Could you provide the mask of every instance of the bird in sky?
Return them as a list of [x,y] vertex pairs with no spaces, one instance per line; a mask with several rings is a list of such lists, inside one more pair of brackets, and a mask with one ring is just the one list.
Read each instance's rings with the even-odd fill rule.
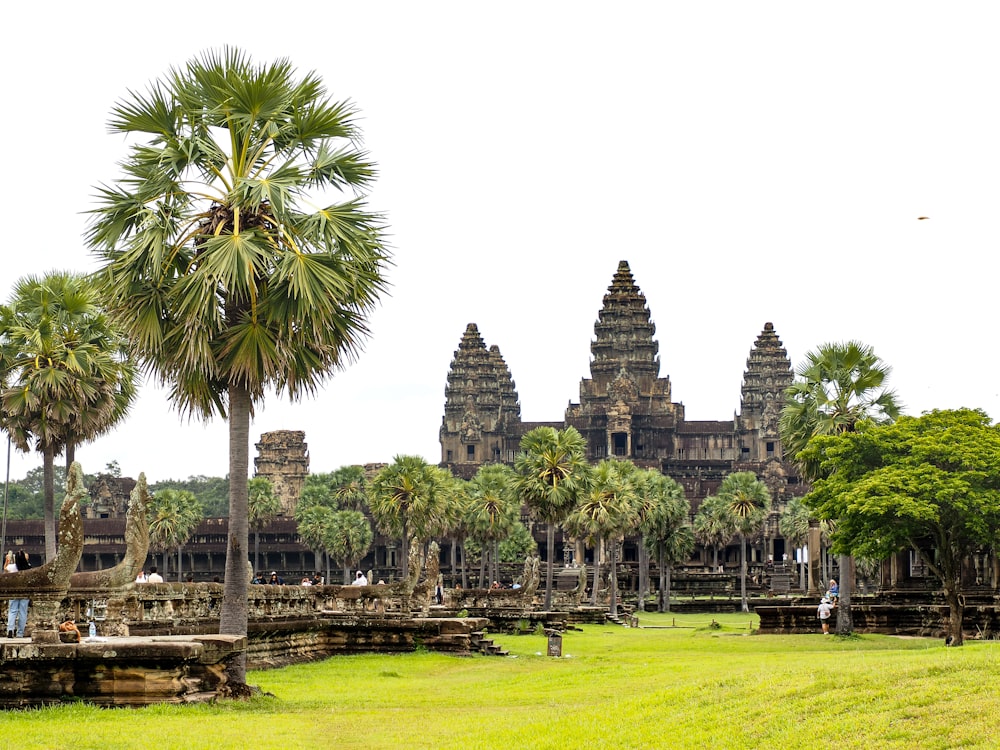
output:
[[930,218],[927,216],[922,216],[918,217],[918,220],[927,220]]

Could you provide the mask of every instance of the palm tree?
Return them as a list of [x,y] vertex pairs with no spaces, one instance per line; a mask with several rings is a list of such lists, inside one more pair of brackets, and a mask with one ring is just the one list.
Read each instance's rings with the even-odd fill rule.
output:
[[163,576],[167,575],[167,552],[171,549],[177,549],[177,581],[181,580],[181,548],[204,517],[202,506],[193,493],[183,490],[163,489],[151,496],[147,505],[147,516],[151,551],[163,553]]
[[350,570],[369,552],[374,536],[369,522],[362,512],[354,510],[342,510],[331,513],[322,533],[322,542],[327,552],[332,558],[341,562],[343,567],[345,585],[350,583]]
[[54,459],[59,452],[66,451],[67,466],[73,461],[75,445],[104,434],[125,416],[135,395],[136,367],[123,356],[123,338],[101,311],[96,288],[82,275],[65,272],[52,272],[42,277],[29,276],[17,281],[10,303],[0,308],[0,381],[2,385],[0,421],[16,446],[22,451],[37,450],[43,454],[43,474],[46,559],[55,556]]
[[[468,536],[480,544],[483,550],[480,577],[480,582],[487,580],[499,580],[499,543],[509,536],[520,521],[520,506],[513,488],[514,473],[512,469],[502,464],[488,464],[481,467],[468,485],[467,501],[465,505],[465,525],[468,529]],[[487,560],[491,561],[492,571],[487,571]]]
[[267,477],[258,476],[248,480],[248,524],[254,531],[254,569],[261,572],[259,548],[259,539],[261,530],[281,513],[282,507],[280,498],[275,493],[272,483]]
[[651,552],[656,554],[660,571],[660,587],[659,612],[670,612],[670,604],[671,576],[673,566],[689,559],[695,545],[695,538],[694,531],[691,525],[685,521],[680,525],[672,529],[669,534],[660,538],[647,537],[646,542]]
[[[885,385],[892,370],[875,353],[872,347],[856,341],[844,343],[827,343],[808,353],[805,361],[795,370],[799,379],[786,390],[786,400],[780,419],[780,434],[785,455],[798,463],[805,478],[810,481],[821,477],[819,463],[800,459],[800,454],[813,436],[853,432],[862,421],[868,420],[878,423],[892,422],[900,415],[902,407],[894,391],[887,389]],[[837,632],[844,635],[852,633],[851,598],[853,586],[852,561],[850,555],[840,555],[838,563],[840,570],[839,603],[837,610]]]
[[629,462],[605,459],[592,469],[587,490],[580,496],[577,505],[567,518],[565,524],[569,531],[575,535],[592,541],[594,548],[594,573],[592,595],[592,602],[596,603],[599,582],[600,558],[602,541],[611,549],[609,578],[610,612],[612,617],[617,616],[617,545],[622,536],[636,527],[639,521],[639,512],[636,487],[636,467]]
[[[779,531],[789,545],[795,548],[802,547],[807,543],[811,514],[808,508],[799,497],[792,497],[779,517],[778,527]],[[803,561],[800,565],[800,574],[802,590],[806,590],[806,574],[807,562]]]
[[[360,137],[351,103],[332,101],[315,72],[299,77],[287,59],[259,65],[237,49],[204,52],[151,86],[146,93],[132,92],[112,109],[109,130],[139,138],[122,164],[126,176],[116,185],[100,187],[87,242],[105,264],[97,274],[114,318],[127,330],[133,353],[167,385],[171,399],[182,412],[208,419],[217,415],[228,421],[230,452],[229,537],[220,633],[242,635],[247,633],[249,419],[270,388],[295,400],[314,393],[329,373],[348,364],[357,355],[368,332],[366,318],[385,289],[384,271],[389,259],[381,217],[366,210],[362,195],[375,176],[375,167],[357,146]],[[235,683],[245,681],[245,661],[230,670]],[[325,193],[345,193],[342,201],[322,206]]]
[[436,528],[445,509],[445,492],[443,486],[449,476],[430,465],[422,458],[415,456],[396,456],[392,464],[382,469],[373,479],[369,489],[370,510],[379,528],[383,533],[399,537],[402,543],[401,574],[405,581],[409,575],[409,550],[411,537],[426,542],[432,530]]
[[330,582],[330,556],[325,544],[328,533],[328,528],[332,523],[332,516],[339,508],[337,499],[328,480],[330,475],[320,474],[306,476],[295,511],[298,535],[314,552],[318,567],[323,556],[326,558],[326,580]]
[[646,552],[655,555],[660,576],[658,608],[660,612],[669,611],[670,583],[671,568],[674,564],[687,560],[694,546],[694,535],[688,521],[690,506],[683,494],[683,488],[674,480],[654,470],[648,470],[640,473],[642,481],[639,487],[639,527]]
[[765,483],[759,480],[753,472],[736,472],[724,478],[717,495],[726,506],[732,518],[732,527],[740,535],[741,553],[740,559],[741,607],[743,612],[749,612],[746,590],[747,563],[746,558],[746,537],[760,530],[770,508],[771,502],[770,493]]
[[547,556],[545,610],[551,609],[553,573],[555,549],[555,526],[567,516],[576,503],[578,494],[586,488],[589,467],[586,462],[586,443],[578,431],[570,426],[560,432],[551,427],[540,427],[526,433],[520,442],[520,450],[515,461],[515,469],[518,475],[514,485],[518,494],[536,520],[546,523]]
[[693,522],[693,528],[695,535],[699,542],[707,547],[711,547],[714,553],[713,568],[717,569],[719,564],[719,548],[728,544],[735,532],[731,515],[725,502],[717,496],[710,495],[703,500],[696,513]]

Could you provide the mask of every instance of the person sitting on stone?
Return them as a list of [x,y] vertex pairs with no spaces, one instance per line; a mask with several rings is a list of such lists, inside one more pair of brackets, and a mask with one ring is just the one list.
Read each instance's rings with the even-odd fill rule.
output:
[[268,580],[268,584],[273,585],[284,585],[284,579],[277,574],[276,571],[272,571]]
[[147,574],[143,568],[137,576],[135,580],[136,583],[147,583],[148,579]]
[[152,566],[150,569],[150,573],[147,577],[147,583],[160,583],[164,582],[163,577],[159,574],[156,566]]
[[362,571],[358,570],[356,573],[356,577],[352,584],[352,585],[357,586],[368,586],[368,581]]

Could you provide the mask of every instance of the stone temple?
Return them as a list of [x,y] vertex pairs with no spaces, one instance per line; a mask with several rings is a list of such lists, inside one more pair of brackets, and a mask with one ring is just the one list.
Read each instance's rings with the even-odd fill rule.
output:
[[561,422],[525,422],[520,419],[520,406],[513,378],[496,344],[488,349],[475,323],[468,324],[447,376],[445,412],[440,432],[441,463],[457,475],[469,479],[485,462],[513,463],[522,435],[538,426],[575,427],[587,442],[588,459],[593,463],[610,456],[629,460],[641,467],[658,469],[682,484],[694,512],[704,497],[715,492],[727,473],[752,470],[769,486],[774,502],[769,536],[775,546],[768,551],[779,556],[786,551],[777,535],[777,515],[790,497],[805,493],[795,466],[784,459],[777,427],[785,390],[794,381],[790,360],[771,322],[767,322],[751,347],[743,379],[739,409],[729,421],[687,421],[682,403],[673,402],[669,377],[661,377],[656,330],[645,298],[636,283],[626,260],[620,262],[598,313],[591,350],[590,376],[581,380],[578,403],[570,403]]

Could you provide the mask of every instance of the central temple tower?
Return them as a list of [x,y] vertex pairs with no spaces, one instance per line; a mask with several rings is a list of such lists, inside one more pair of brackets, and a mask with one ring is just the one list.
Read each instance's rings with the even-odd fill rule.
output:
[[580,385],[580,404],[570,404],[566,412],[565,424],[576,428],[587,441],[588,459],[593,461],[610,456],[626,458],[641,466],[658,467],[661,460],[673,454],[676,424],[683,419],[683,405],[672,403],[669,378],[659,378],[658,344],[653,338],[655,330],[645,298],[635,283],[628,263],[622,260],[606,293],[595,327],[595,339],[592,343],[591,378],[584,378]]

